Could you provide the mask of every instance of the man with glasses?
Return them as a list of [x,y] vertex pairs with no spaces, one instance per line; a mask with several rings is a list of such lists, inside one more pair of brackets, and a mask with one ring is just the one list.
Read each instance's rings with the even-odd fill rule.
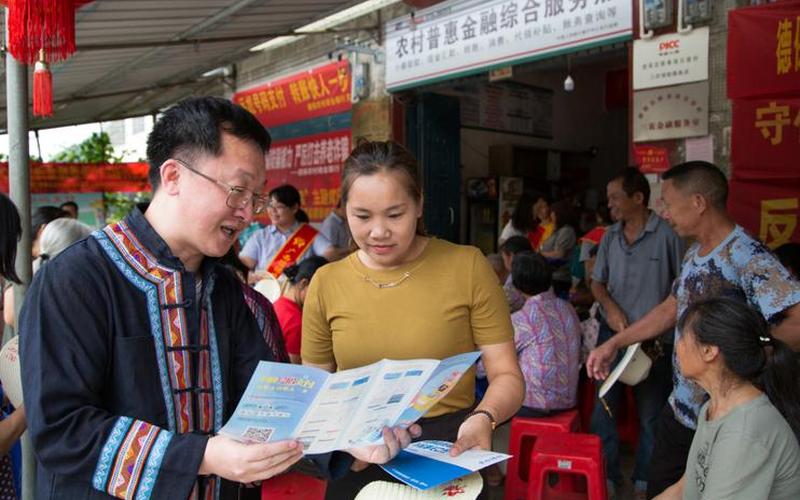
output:
[[[164,113],[148,138],[149,177],[155,194],[145,213],[137,209],[121,222],[110,225],[64,251],[38,273],[27,295],[20,322],[22,368],[26,414],[38,464],[38,498],[67,499],[83,498],[238,499],[241,484],[257,482],[284,471],[302,457],[302,447],[294,441],[245,445],[216,434],[237,404],[258,362],[272,357],[244,300],[239,281],[219,263],[243,228],[265,207],[265,155],[270,143],[269,135],[251,114],[227,100],[212,97],[186,99]],[[387,461],[411,440],[408,431],[387,432],[386,444],[350,451],[358,459],[374,462]],[[315,458],[328,474],[345,473],[352,461],[342,453]]]

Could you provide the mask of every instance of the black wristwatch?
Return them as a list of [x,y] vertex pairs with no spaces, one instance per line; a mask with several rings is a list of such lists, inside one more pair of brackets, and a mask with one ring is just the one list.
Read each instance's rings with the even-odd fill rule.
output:
[[491,424],[492,431],[496,430],[497,422],[495,418],[492,413],[487,410],[475,410],[465,415],[464,421],[465,421],[473,416],[481,414],[486,416],[489,420]]

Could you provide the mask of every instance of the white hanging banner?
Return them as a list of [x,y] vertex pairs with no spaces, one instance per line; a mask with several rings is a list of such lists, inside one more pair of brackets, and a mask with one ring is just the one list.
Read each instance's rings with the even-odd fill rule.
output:
[[385,24],[386,76],[386,87],[392,91],[490,70],[584,48],[628,40],[632,37],[632,2],[628,0],[567,0],[558,2],[541,0],[450,0],[431,7],[391,21]]

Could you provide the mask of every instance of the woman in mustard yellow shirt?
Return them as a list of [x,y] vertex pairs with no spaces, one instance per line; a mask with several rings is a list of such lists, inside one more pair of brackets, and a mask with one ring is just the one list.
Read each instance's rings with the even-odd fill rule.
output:
[[[302,363],[331,371],[359,367],[383,359],[443,358],[480,349],[490,383],[484,399],[475,407],[474,394],[474,367],[421,421],[424,439],[441,439],[455,442],[454,455],[473,448],[490,449],[492,431],[495,425],[511,418],[520,407],[524,393],[524,384],[516,356],[509,312],[502,290],[488,262],[478,249],[426,236],[422,224],[423,199],[417,162],[407,150],[394,142],[366,142],[357,146],[345,163],[341,192],[349,226],[358,250],[344,259],[320,268],[310,285],[305,302],[302,335]],[[362,487],[373,480],[391,480],[379,468],[356,463],[348,477],[329,485],[328,498],[341,499],[353,498]]]

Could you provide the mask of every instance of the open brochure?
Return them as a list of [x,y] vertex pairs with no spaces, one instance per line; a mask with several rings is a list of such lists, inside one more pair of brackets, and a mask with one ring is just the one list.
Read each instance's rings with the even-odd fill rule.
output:
[[397,479],[417,489],[426,490],[508,459],[510,455],[490,451],[476,450],[468,450],[456,457],[450,457],[449,452],[454,444],[449,442],[432,440],[413,443],[403,450],[392,461],[380,466],[388,473]]
[[441,360],[420,359],[408,360],[383,360],[367,366],[333,373],[311,367],[262,361],[255,371],[233,415],[219,433],[243,442],[263,442],[296,439],[302,443],[306,454],[315,454],[381,443],[383,426],[409,426],[421,417],[450,391],[480,356],[480,352],[471,352]]

